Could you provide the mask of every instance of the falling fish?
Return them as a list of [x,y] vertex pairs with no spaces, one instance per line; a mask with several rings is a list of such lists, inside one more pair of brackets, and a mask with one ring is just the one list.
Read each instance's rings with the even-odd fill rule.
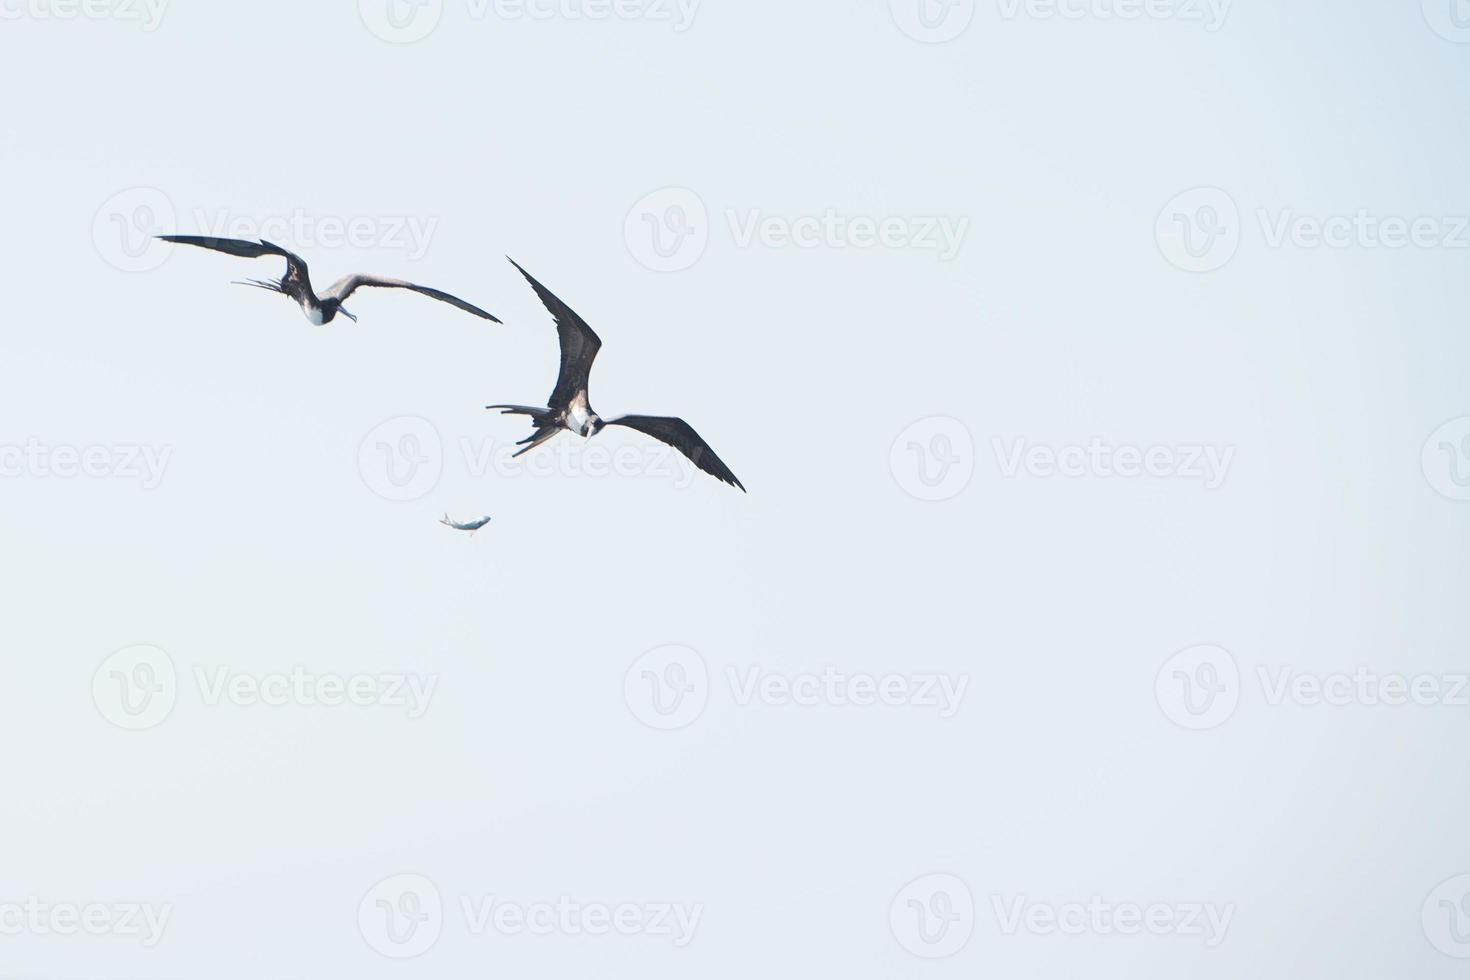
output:
[[490,516],[486,516],[476,521],[463,523],[452,520],[446,513],[441,522],[443,525],[456,530],[469,532],[472,535],[490,523],[492,519]]

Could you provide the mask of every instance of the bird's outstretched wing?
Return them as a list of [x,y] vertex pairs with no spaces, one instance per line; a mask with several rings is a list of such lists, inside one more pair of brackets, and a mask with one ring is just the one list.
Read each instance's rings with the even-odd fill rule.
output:
[[591,367],[601,346],[601,340],[584,320],[511,258],[512,263],[528,281],[555,320],[559,337],[561,360],[556,387],[547,405],[555,410],[564,410],[578,393],[587,389]]
[[265,240],[251,241],[202,236],[178,235],[162,235],[160,239],[171,243],[186,244],[209,249],[240,257],[253,258],[268,256],[277,256],[285,259],[289,268],[280,283],[281,291],[295,296],[297,289],[311,290],[307,263],[300,256]]
[[680,418],[630,415],[609,421],[605,424],[626,426],[647,434],[675,448],[688,458],[700,469],[725,483],[737,487],[745,492],[744,486],[729,468],[689,424]]
[[465,301],[443,291],[402,280],[363,274],[356,274],[342,278],[323,292],[321,299],[334,298],[343,303],[360,287],[404,288],[449,304],[479,317],[498,323],[503,322],[489,313]]

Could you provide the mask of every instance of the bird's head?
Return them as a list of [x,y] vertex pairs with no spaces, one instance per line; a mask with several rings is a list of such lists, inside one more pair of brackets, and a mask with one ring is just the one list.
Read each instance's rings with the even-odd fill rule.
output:
[[341,305],[341,301],[336,299],[327,299],[322,302],[323,314],[324,314],[323,321],[328,322],[339,314],[354,322],[357,322],[357,317],[348,311]]
[[607,424],[599,417],[594,415],[589,419],[586,427],[585,436],[589,438],[598,434]]

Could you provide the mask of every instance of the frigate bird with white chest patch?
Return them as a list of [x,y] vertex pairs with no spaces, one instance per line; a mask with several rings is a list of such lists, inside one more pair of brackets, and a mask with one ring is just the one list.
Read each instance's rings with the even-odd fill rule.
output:
[[546,408],[510,405],[492,405],[487,408],[530,417],[536,431],[518,444],[524,447],[515,456],[531,451],[564,429],[589,439],[610,424],[635,429],[676,449],[702,470],[725,483],[745,491],[743,484],[690,425],[681,418],[631,415],[605,421],[590,406],[588,391],[590,369],[601,347],[600,339],[583,319],[515,262],[511,261],[533,288],[556,322],[559,339],[561,359],[557,383]]
[[364,287],[404,288],[441,301],[474,315],[498,323],[502,322],[487,312],[463,300],[439,290],[402,280],[363,274],[350,275],[339,280],[319,295],[312,288],[306,262],[294,253],[265,240],[255,242],[204,236],[164,235],[160,239],[171,243],[186,244],[247,258],[273,256],[285,259],[287,266],[285,274],[278,280],[249,280],[238,284],[254,286],[286,295],[298,304],[309,321],[315,325],[329,324],[339,313],[355,322],[358,318],[343,308],[343,303],[358,289]]

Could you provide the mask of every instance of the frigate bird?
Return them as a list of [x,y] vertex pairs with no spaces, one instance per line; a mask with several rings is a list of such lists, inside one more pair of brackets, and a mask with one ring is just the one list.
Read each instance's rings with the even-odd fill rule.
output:
[[629,415],[604,421],[590,406],[588,388],[590,371],[601,346],[601,340],[583,319],[512,259],[512,263],[528,281],[555,320],[558,332],[561,358],[557,383],[546,408],[511,405],[493,405],[486,408],[509,414],[529,416],[534,427],[533,434],[517,443],[524,447],[513,455],[518,456],[531,451],[564,429],[589,439],[610,424],[632,428],[667,444],[682,453],[700,469],[725,483],[745,491],[743,484],[690,425],[681,418]]
[[319,325],[330,323],[339,313],[356,322],[357,317],[343,308],[343,303],[360,287],[404,288],[447,303],[477,316],[498,323],[502,322],[489,313],[463,300],[439,290],[405,281],[371,275],[355,274],[340,279],[319,295],[313,291],[306,262],[295,254],[268,241],[250,241],[203,236],[163,235],[159,239],[173,243],[192,245],[246,258],[273,256],[284,258],[287,264],[286,273],[278,280],[248,280],[237,284],[254,286],[286,295],[298,304],[310,322]]

